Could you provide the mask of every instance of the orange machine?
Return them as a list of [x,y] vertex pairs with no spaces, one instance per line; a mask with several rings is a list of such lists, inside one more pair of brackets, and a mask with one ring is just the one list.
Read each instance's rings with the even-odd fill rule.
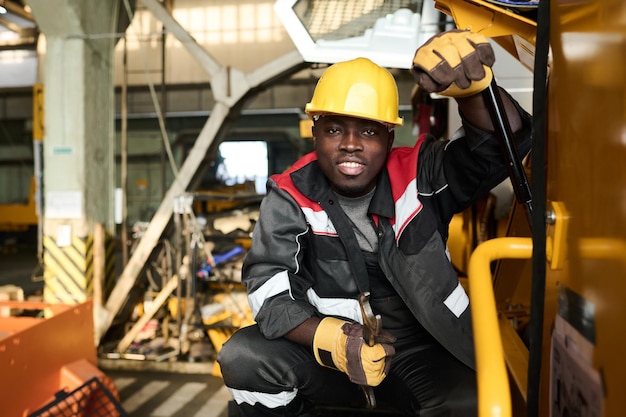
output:
[[95,415],[122,416],[123,412],[117,402],[119,398],[113,382],[97,368],[97,363],[94,337],[92,305],[91,301],[78,305],[53,304],[34,302],[0,301],[0,390],[3,394],[0,407],[2,415],[8,417],[72,416]]

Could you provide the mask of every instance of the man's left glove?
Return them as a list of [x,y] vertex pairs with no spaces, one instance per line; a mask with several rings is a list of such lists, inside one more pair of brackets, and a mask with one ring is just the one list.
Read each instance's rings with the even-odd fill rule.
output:
[[382,382],[389,370],[391,363],[391,357],[395,354],[395,350],[391,343],[395,342],[396,338],[388,332],[383,331],[381,335],[376,337],[375,344],[371,347],[366,344],[363,338],[363,326],[357,323],[352,323],[331,317],[327,317],[320,322],[314,336],[313,347],[315,358],[320,365],[337,369],[347,374],[352,382],[360,385],[377,386]]
[[417,50],[413,60],[412,71],[416,81],[423,89],[429,92],[436,92],[447,97],[466,97],[477,93],[485,89],[490,84],[493,77],[491,67],[495,61],[495,55],[491,46],[486,37],[480,34],[462,30],[451,30],[435,35]]

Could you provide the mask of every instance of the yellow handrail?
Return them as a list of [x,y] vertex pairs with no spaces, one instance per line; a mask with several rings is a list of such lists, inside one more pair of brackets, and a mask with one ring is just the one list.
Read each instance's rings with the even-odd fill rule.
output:
[[479,245],[473,252],[469,261],[468,277],[470,304],[471,308],[476,360],[478,397],[478,417],[510,417],[512,412],[509,382],[504,358],[490,267],[492,261],[504,258],[529,259],[532,255],[532,239],[528,238],[503,237],[489,240]]

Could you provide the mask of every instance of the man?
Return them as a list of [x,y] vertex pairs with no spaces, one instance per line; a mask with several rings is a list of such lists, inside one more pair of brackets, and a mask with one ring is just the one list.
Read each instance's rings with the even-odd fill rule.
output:
[[[469,302],[446,253],[447,226],[454,213],[462,211],[504,179],[508,172],[480,92],[491,83],[494,54],[487,40],[481,35],[455,30],[436,35],[415,53],[413,71],[420,88],[454,98],[459,106],[465,132],[449,142],[422,135],[413,147],[392,148],[395,127],[400,125],[396,82],[388,71],[363,58],[331,65],[321,77],[306,111],[313,121],[314,151],[298,160],[287,172],[271,177],[243,270],[243,280],[257,325],[239,329],[223,347],[217,360],[241,415],[303,416],[314,403],[364,408],[363,387],[372,386],[377,404],[414,416],[476,416],[476,380]],[[530,117],[503,91],[503,102],[521,154],[526,154],[530,147]],[[370,342],[364,339],[363,316],[359,300],[360,294],[370,294],[369,304],[374,313],[382,316],[382,331]]]

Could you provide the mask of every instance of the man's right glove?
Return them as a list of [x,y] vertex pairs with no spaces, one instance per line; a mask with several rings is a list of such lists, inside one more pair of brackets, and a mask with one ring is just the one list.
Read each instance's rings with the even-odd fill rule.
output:
[[447,97],[466,97],[477,93],[483,90],[490,84],[493,77],[491,67],[495,61],[495,55],[491,46],[486,37],[481,34],[463,30],[451,30],[435,35],[417,50],[413,60],[412,71],[416,82],[425,90],[429,92],[436,92]]
[[395,350],[391,343],[395,342],[396,338],[388,332],[383,331],[381,335],[377,337],[374,346],[368,346],[363,339],[363,326],[357,323],[352,323],[331,317],[327,317],[320,322],[315,333],[313,344],[314,355],[320,365],[337,369],[347,374],[352,382],[360,385],[377,386],[381,383],[388,373],[391,363],[391,357],[395,354]]

